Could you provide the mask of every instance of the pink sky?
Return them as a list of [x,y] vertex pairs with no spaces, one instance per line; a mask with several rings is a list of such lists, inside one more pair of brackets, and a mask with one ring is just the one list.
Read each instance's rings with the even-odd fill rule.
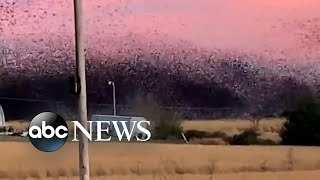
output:
[[[114,46],[105,40],[112,37],[116,41],[117,36],[133,33],[138,33],[149,39],[162,38],[165,33],[169,37],[163,41],[169,42],[173,39],[184,39],[192,41],[197,45],[211,48],[234,49],[241,51],[264,52],[271,56],[296,58],[300,62],[320,62],[320,0],[315,0],[84,0],[84,12],[86,16],[86,28],[88,44],[102,43],[101,47],[107,49]],[[16,25],[5,30],[3,37],[8,39],[17,38],[19,34],[26,38],[39,39],[58,34],[72,36],[73,30],[73,16],[72,1],[58,0],[33,0],[29,1],[21,0],[17,7],[15,16],[17,21]]]

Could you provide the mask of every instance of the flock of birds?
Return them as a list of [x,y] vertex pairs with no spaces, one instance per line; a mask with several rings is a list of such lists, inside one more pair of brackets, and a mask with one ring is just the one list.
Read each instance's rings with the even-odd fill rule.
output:
[[[201,47],[192,42],[156,32],[152,32],[153,36],[124,31],[119,31],[115,36],[116,31],[110,30],[110,36],[101,36],[107,32],[98,30],[88,36],[97,38],[88,39],[86,52],[88,81],[88,91],[96,102],[103,100],[111,101],[106,93],[107,87],[105,83],[108,79],[116,80],[119,91],[120,101],[125,102],[127,96],[132,96],[138,92],[152,93],[161,101],[166,104],[174,103],[190,106],[208,106],[212,107],[235,106],[248,106],[249,111],[257,111],[257,107],[261,106],[272,111],[283,108],[296,96],[311,93],[319,93],[320,81],[320,55],[316,53],[309,56],[305,55],[304,59],[282,56],[273,56],[273,52],[266,51],[262,54],[235,49],[225,49]],[[74,64],[73,36],[66,29],[72,29],[72,23],[67,18],[63,19],[53,10],[43,6],[36,11],[26,5],[19,7],[20,1],[12,0],[8,0],[0,2],[0,46],[2,50],[0,57],[6,61],[0,65],[4,67],[0,69],[1,95],[12,96],[23,96],[49,98],[55,92],[65,88],[56,86],[67,86],[62,81],[73,74]],[[284,27],[301,29],[296,36],[300,39],[301,50],[316,52],[320,49],[320,31],[319,19],[311,19],[304,21],[296,21],[284,24]],[[61,21],[58,27],[54,27],[50,23],[43,35],[33,34],[30,30],[35,29],[49,18],[56,18]],[[7,91],[18,86],[15,82],[21,82],[21,86],[28,87],[29,91]],[[109,17],[115,17],[123,12],[119,9],[107,13]],[[59,1],[55,3],[70,7],[72,4]],[[11,30],[18,26],[22,29],[19,33]],[[43,91],[50,85],[51,93]],[[99,25],[98,19],[90,24]],[[33,82],[32,86],[26,84],[25,82]],[[117,18],[113,21],[118,22],[122,19]],[[34,15],[30,12],[40,12]],[[24,12],[17,13],[17,9]],[[24,23],[20,18],[25,18]],[[28,25],[33,22],[38,24]],[[26,2],[35,3],[32,0]],[[101,8],[99,4],[95,8]],[[10,69],[10,63],[14,65]],[[45,4],[41,0],[40,4]]]

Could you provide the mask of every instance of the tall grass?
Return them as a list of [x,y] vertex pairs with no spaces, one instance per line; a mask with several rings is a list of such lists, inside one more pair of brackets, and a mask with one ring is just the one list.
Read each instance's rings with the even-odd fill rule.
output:
[[[220,174],[232,173],[259,172],[294,171],[301,170],[313,170],[320,169],[320,158],[318,154],[320,149],[316,147],[301,147],[265,146],[261,147],[257,146],[209,146],[193,145],[145,144],[97,143],[99,144],[92,143],[89,148],[90,154],[90,170],[92,177],[140,176],[144,177],[153,175],[157,177],[164,176],[201,175],[209,177],[215,177]],[[78,176],[78,156],[77,152],[78,148],[77,144],[67,144],[59,152],[49,153],[42,153],[36,150],[28,143],[1,143],[0,153],[7,156],[0,156],[0,162],[7,162],[0,164],[0,179],[11,178],[29,178],[38,179],[51,178],[56,179],[64,177],[71,178]],[[26,162],[30,162],[25,165]]]

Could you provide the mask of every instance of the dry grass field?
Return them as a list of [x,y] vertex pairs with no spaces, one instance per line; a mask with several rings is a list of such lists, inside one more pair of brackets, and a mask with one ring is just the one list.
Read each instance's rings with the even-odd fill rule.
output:
[[[308,180],[316,180],[320,179],[320,147],[295,147],[273,146],[221,146],[185,144],[164,144],[142,143],[97,143],[93,142],[89,144],[90,158],[90,165],[92,179],[97,180],[192,180],[284,180],[288,179],[295,180],[303,179]],[[29,142],[0,142],[0,179],[57,179],[76,180],[78,173],[78,144],[73,142],[68,143],[61,149],[57,152],[51,153],[44,153],[37,150]],[[252,127],[253,123],[248,120],[217,120],[213,121],[203,120],[185,121],[183,124],[184,130],[193,129],[207,131],[219,131],[232,134],[236,134]],[[266,133],[278,133],[284,121],[283,119],[276,119],[266,120],[260,120],[259,131]],[[28,126],[28,122],[20,121],[8,122],[17,129],[24,129]]]
[[[313,147],[251,146],[212,146],[190,145],[127,143],[96,143],[92,142],[90,146],[91,175],[97,179],[117,179],[121,180],[132,179],[148,179],[152,180],[157,179],[205,179],[209,180],[216,179],[266,179],[271,180],[292,178],[290,179],[319,179],[320,173],[320,154],[320,148]],[[61,149],[57,152],[51,153],[43,153],[34,148],[30,143],[12,142],[0,142],[0,159],[0,178],[24,178],[45,179],[50,178],[54,179],[63,178],[67,178],[71,179],[77,176],[78,162],[77,143],[68,143]]]
[[[269,139],[275,142],[280,142],[281,140],[279,133],[286,119],[278,118],[274,118],[270,119],[261,119],[257,127],[254,126],[254,122],[249,120],[243,119],[231,119],[209,120],[203,120],[185,121],[182,123],[184,131],[191,130],[197,130],[211,132],[222,132],[229,136],[233,136],[233,135],[242,133],[244,131],[249,129],[254,128],[261,134],[260,137],[262,139]],[[196,143],[223,144],[227,143],[219,139],[204,139],[200,140],[195,140]]]
[[[225,132],[238,133],[245,130],[253,127],[253,122],[249,120],[243,119],[237,119],[239,120],[231,119],[223,119],[219,120],[204,120],[184,121],[183,125],[184,129],[184,130],[188,130],[193,129],[205,131],[220,131]],[[274,118],[272,119],[263,119],[259,121],[259,127],[260,131],[269,132],[279,132],[282,126],[285,121],[285,119],[278,118]]]
[[[234,133],[238,133],[245,130],[250,128],[254,126],[253,125],[252,121],[244,119],[220,119],[218,120],[202,120],[184,121],[182,124],[184,130],[188,130],[192,129],[206,131],[218,131]],[[278,118],[274,118],[272,119],[264,119],[260,120],[259,124],[259,128],[261,131],[268,132],[279,132],[285,120],[285,119]],[[7,122],[8,127],[9,126],[13,126],[18,130],[26,130],[28,127],[30,122],[28,121],[21,120],[17,120],[15,121],[11,121]],[[69,127],[71,127],[71,123],[68,123]]]
[[[203,120],[183,121],[182,125],[184,130],[184,131],[191,130],[196,130],[212,132],[218,132],[216,131],[222,132],[230,136],[244,132],[242,131],[255,127],[252,121],[244,119],[220,119],[218,120]],[[261,134],[261,139],[270,139],[276,142],[280,141],[279,133],[283,124],[285,121],[285,119],[277,118],[271,119],[262,119],[259,121],[259,125],[258,129]],[[16,131],[26,131],[29,125],[29,121],[19,120],[15,121],[10,121],[6,124],[9,126],[13,126]],[[199,139],[200,143],[208,141],[206,142],[213,144],[225,144],[225,142],[220,140],[213,140],[213,142],[209,139],[204,139],[200,141]],[[72,124],[68,121],[69,131],[72,132]],[[194,140],[194,142],[198,143],[198,140]]]

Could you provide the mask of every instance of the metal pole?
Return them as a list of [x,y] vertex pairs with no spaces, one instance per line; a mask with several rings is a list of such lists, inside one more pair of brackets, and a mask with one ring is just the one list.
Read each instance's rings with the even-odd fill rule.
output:
[[116,83],[112,82],[113,88],[113,102],[114,114],[116,117],[116,99],[115,92],[116,92],[115,88],[115,84]]
[[[84,45],[84,41],[82,13],[82,0],[74,0],[74,5],[75,27],[75,32],[76,54],[76,74],[77,82],[79,82],[80,89],[80,93],[78,95],[78,120],[82,125],[83,127],[87,129],[87,105],[86,82],[85,62]],[[88,139],[81,133],[79,133],[79,172],[80,180],[90,180],[89,167],[89,162],[88,143]]]

